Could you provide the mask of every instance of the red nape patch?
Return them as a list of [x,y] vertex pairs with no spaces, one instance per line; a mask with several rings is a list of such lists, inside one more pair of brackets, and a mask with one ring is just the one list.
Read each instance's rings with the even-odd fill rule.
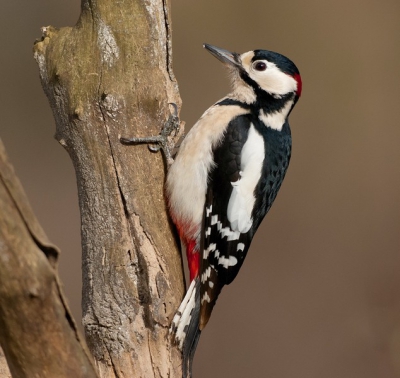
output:
[[302,92],[302,80],[300,74],[297,74],[293,75],[293,77],[296,81],[297,83],[297,90],[296,92],[298,97],[300,97]]
[[190,275],[190,282],[195,278],[198,276],[199,271],[200,255],[198,251],[195,251],[196,244],[196,240],[190,240],[187,244],[186,248],[188,249],[186,250],[187,256],[188,264]]

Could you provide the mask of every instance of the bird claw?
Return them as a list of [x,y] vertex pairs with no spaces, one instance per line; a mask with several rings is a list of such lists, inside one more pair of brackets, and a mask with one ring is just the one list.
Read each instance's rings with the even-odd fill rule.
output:
[[174,116],[172,117],[178,118],[178,107],[176,103],[167,103],[172,106],[173,106],[174,110],[174,114],[170,113]]
[[[164,125],[159,135],[155,136],[139,138],[125,138],[121,137],[120,139],[121,143],[129,145],[133,144],[137,144],[148,143],[148,147],[151,152],[157,152],[162,150],[166,159],[168,166],[172,164],[174,160],[173,160],[171,152],[175,146],[175,139],[179,139],[181,135],[180,125],[180,121],[178,115],[178,106],[174,103],[168,103],[174,108],[172,113],[170,111],[170,116]],[[149,145],[151,144],[156,144],[154,145]]]
[[148,148],[150,151],[155,153],[156,152],[160,151],[161,147],[159,146],[153,146],[149,145]]

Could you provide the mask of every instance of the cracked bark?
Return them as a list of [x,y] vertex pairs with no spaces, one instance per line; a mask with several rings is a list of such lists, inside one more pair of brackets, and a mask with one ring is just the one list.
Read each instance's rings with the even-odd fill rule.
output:
[[184,285],[181,258],[167,217],[163,191],[165,168],[161,154],[151,154],[145,146],[124,146],[119,141],[120,136],[145,136],[158,134],[169,113],[169,102],[180,104],[178,88],[171,67],[171,36],[166,2],[155,0],[114,1],[110,0],[82,0],[82,13],[76,26],[59,29],[44,27],[42,39],[34,44],[34,55],[38,63],[42,85],[51,105],[56,122],[56,138],[69,153],[76,171],[82,225],[81,229],[83,257],[83,322],[86,339],[101,377],[181,377],[181,354],[168,338],[169,325],[183,295]]

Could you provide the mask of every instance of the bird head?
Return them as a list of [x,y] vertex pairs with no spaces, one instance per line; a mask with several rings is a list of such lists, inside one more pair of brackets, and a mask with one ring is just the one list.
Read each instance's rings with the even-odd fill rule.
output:
[[[301,77],[299,71],[293,62],[284,56],[278,53],[266,50],[254,50],[240,54],[228,51],[205,43],[204,47],[214,56],[226,65],[231,72],[233,88],[234,92],[250,90],[254,93],[254,98],[261,95],[264,92],[276,98],[281,98],[285,96],[293,94],[297,99],[301,96],[302,84]],[[253,96],[247,95],[247,99]]]

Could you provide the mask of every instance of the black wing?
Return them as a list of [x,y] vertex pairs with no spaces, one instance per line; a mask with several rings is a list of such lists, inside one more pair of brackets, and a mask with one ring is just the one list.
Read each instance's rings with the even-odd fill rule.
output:
[[[204,328],[210,316],[219,294],[223,286],[229,284],[234,280],[244,261],[252,239],[259,225],[275,199],[283,180],[289,163],[291,151],[291,139],[289,126],[286,122],[281,132],[266,127],[256,118],[248,114],[237,117],[229,124],[221,142],[214,151],[214,159],[215,167],[211,173],[206,198],[204,214],[204,235],[202,235],[201,280],[200,290],[201,312],[200,329]],[[233,188],[232,184],[240,179],[242,149],[248,137],[250,128],[252,125],[263,138],[265,151],[260,180],[253,191],[256,199],[252,213],[253,222],[251,227],[245,234],[233,231],[227,216],[228,205]]]
[[205,205],[203,225],[204,235],[202,235],[201,262],[201,289],[200,293],[201,307],[201,314],[200,329],[203,329],[209,318],[218,296],[223,286],[232,282],[240,269],[249,247],[253,234],[252,228],[246,234],[232,231],[227,215],[228,204],[233,188],[232,183],[240,179],[240,169],[241,153],[243,146],[246,141],[251,123],[251,115],[242,115],[231,121],[221,142],[213,152],[215,166],[210,175]]

